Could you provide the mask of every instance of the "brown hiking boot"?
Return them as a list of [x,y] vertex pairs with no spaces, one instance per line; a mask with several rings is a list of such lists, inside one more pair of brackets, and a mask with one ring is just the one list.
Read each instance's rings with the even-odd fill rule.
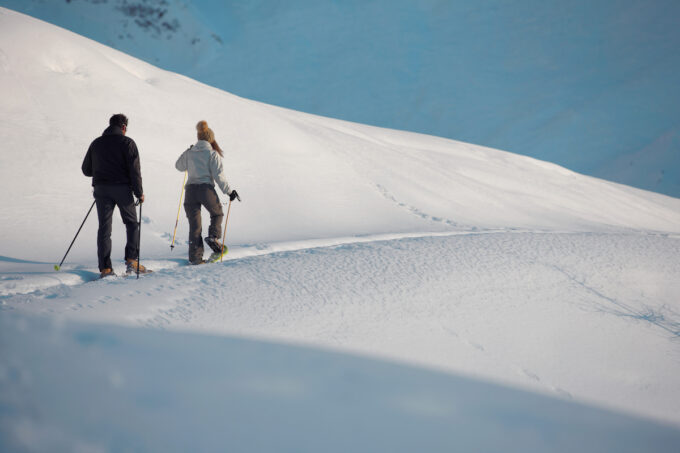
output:
[[126,261],[126,273],[129,274],[136,274],[138,265],[139,265],[139,273],[142,274],[151,273],[152,271],[148,269],[144,266],[140,264],[138,264],[138,261],[133,259],[129,259],[127,260]]
[[112,271],[114,270],[110,268],[106,268],[100,271],[100,278],[104,278],[117,275]]

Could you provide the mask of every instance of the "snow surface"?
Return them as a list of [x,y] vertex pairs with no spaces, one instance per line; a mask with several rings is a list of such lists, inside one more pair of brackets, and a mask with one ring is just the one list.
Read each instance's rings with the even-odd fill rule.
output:
[[[0,448],[11,451],[269,451],[273,450],[316,451],[677,451],[680,439],[680,200],[580,175],[548,162],[455,141],[317,117],[243,99],[157,68],[72,33],[0,7],[1,226],[0,265]],[[60,272],[53,272],[92,202],[90,182],[79,170],[88,144],[103,130],[110,115],[121,111],[130,116],[129,134],[139,145],[147,203],[143,204],[142,261],[157,272],[142,278],[96,279],[96,220],[89,218]],[[227,176],[244,201],[232,204],[227,239],[230,249],[224,264],[186,267],[186,222],[182,213],[175,251],[170,248],[183,175],[173,169],[176,158],[195,138],[195,122],[206,118],[226,152]],[[123,225],[114,223],[114,267],[122,272]]]
[[0,0],[0,4],[54,23],[149,62],[241,96],[312,113],[364,123],[443,136],[499,148],[553,162],[579,172],[678,197],[680,193],[680,86],[677,82],[680,65],[679,1],[675,0],[571,0],[567,3],[530,0],[515,2],[492,0],[343,0],[288,1],[188,0]]

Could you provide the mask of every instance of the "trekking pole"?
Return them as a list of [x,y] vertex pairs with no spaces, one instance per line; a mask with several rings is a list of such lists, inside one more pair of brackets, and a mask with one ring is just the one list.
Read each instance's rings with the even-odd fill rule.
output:
[[175,237],[178,225],[178,223],[181,207],[186,178],[187,177],[187,173],[185,170],[184,180],[183,180],[179,203],[178,208],[176,222],[173,235],[172,241],[170,247],[172,252],[173,248],[174,250],[174,245]]
[[137,274],[136,278],[139,279],[140,265],[140,251],[141,235],[142,213],[142,204],[143,204],[141,200],[138,201],[138,202],[140,209],[140,216],[138,226],[138,234],[137,255],[137,265],[136,274]]
[[54,266],[55,271],[59,271],[61,266],[63,263],[66,257],[70,251],[84,224],[88,217],[96,202],[96,199],[92,204],[87,213],[76,234],[66,252],[64,256],[59,264]]
[[[222,238],[222,246],[221,251],[224,252],[224,247],[226,236],[227,227],[230,211],[231,204],[232,202],[231,197],[228,204],[228,210],[225,222],[224,232]],[[241,199],[237,192],[236,191],[236,197],[240,203]],[[220,258],[220,262],[223,262],[223,257],[224,253],[223,252]]]
[[226,237],[227,226],[230,212],[231,204],[232,203],[231,198],[228,204],[228,210],[225,222],[224,232],[222,238],[221,253],[222,251],[220,258],[220,262],[223,262],[224,249],[224,245]]

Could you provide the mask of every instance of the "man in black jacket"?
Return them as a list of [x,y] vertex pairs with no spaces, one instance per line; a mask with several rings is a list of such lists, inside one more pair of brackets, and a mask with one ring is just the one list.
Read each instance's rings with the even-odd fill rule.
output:
[[133,194],[142,203],[144,199],[138,149],[134,141],[126,135],[128,120],[124,114],[114,114],[109,121],[109,126],[102,135],[92,142],[83,161],[82,170],[85,175],[92,178],[99,222],[97,241],[99,268],[101,277],[114,275],[110,258],[111,248],[112,216],[116,204],[126,227],[127,239],[125,250],[125,260],[128,273],[136,272],[139,265],[139,273],[151,272],[138,262],[139,230]]

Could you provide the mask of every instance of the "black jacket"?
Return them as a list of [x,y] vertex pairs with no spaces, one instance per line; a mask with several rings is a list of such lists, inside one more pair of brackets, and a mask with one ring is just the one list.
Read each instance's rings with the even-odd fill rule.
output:
[[92,142],[83,161],[82,170],[85,175],[92,178],[92,185],[124,184],[129,186],[138,199],[143,193],[142,182],[138,150],[134,140],[122,134],[122,130],[115,126],[109,126],[102,135]]

